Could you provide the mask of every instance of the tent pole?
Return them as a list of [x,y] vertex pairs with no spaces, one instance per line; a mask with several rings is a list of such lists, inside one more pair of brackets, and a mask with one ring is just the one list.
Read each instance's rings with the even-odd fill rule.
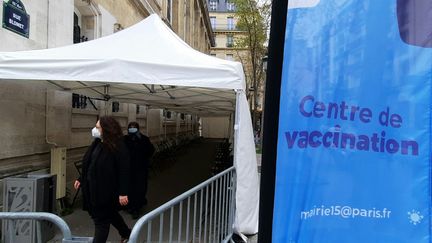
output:
[[234,148],[233,165],[236,166],[237,164],[237,155],[236,157],[237,151],[236,151],[238,147],[237,145],[238,143],[239,123],[239,106],[240,96],[243,91],[244,90],[235,90],[236,94],[236,101],[234,120]]

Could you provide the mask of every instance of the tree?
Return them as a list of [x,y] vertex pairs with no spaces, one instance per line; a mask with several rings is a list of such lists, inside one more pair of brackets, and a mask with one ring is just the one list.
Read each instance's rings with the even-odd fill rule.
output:
[[[250,104],[250,108],[252,112],[252,120],[255,131],[259,128],[257,122],[258,118],[258,100],[259,92],[262,92],[262,88],[264,83],[263,58],[267,54],[267,49],[266,45],[267,41],[271,7],[270,2],[261,0],[259,3],[255,0],[232,0],[236,8],[235,14],[237,21],[236,25],[237,29],[244,32],[244,35],[238,35],[235,41],[235,47],[240,60],[244,67],[247,88],[246,93]],[[244,51],[245,55],[240,54],[240,50]]]

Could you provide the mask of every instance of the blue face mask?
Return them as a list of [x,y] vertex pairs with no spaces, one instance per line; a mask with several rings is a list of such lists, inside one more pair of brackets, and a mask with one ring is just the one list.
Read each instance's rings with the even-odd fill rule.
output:
[[128,131],[130,134],[134,134],[134,133],[138,132],[138,129],[134,127],[132,127],[128,129]]

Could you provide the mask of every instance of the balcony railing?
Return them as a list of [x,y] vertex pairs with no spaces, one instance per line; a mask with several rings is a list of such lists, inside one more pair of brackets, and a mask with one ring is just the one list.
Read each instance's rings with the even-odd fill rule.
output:
[[215,24],[217,25],[212,24],[212,26],[213,30],[220,31],[237,31],[241,30],[237,28],[238,27],[234,25],[220,24]]
[[236,7],[235,7],[234,3],[229,3],[229,2],[225,4],[218,3],[217,1],[210,1],[210,3],[208,6],[209,11],[212,12],[234,12],[236,11]]

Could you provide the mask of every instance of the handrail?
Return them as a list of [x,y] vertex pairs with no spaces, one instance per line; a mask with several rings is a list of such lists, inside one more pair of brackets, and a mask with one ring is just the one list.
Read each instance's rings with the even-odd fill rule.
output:
[[224,171],[203,182],[182,194],[176,197],[164,204],[145,215],[138,220],[134,226],[131,233],[129,240],[131,242],[137,242],[141,227],[143,225],[148,221],[151,220],[160,214],[160,213],[165,211],[176,205],[178,203],[187,198],[218,179],[235,170],[235,167],[230,167]]
[[45,220],[49,221],[58,226],[62,233],[65,240],[73,240],[72,236],[71,231],[67,224],[63,219],[56,215],[51,213],[41,212],[0,212],[0,219],[18,220],[19,219],[40,220]]

